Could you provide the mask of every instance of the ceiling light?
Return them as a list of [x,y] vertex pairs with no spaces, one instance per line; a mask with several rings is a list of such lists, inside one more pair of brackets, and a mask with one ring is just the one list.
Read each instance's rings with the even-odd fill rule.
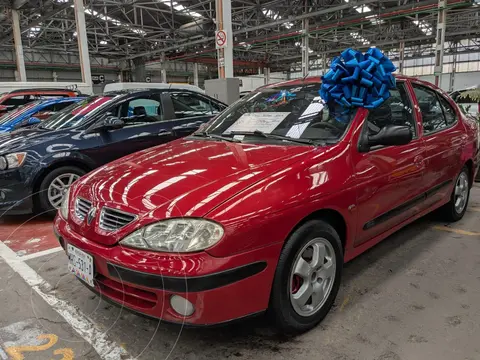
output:
[[120,27],[122,27],[136,34],[138,34],[144,36],[147,34],[144,30],[136,28],[130,25],[131,24],[124,23],[119,20],[112,18],[107,15],[98,12],[92,9],[85,7],[85,13],[102,20],[107,21],[111,23]]
[[[282,18],[279,13],[269,9],[264,9],[266,8],[262,9],[262,13],[267,17],[273,20],[281,20]],[[295,25],[291,22],[286,22],[281,25],[287,29],[293,28],[292,27]]]
[[366,45],[370,44],[370,41],[362,36],[357,32],[351,32],[350,35],[351,36],[358,42],[359,42],[364,45]]
[[427,22],[422,20],[413,20],[412,22],[426,35],[432,35],[433,31],[433,29],[431,25]]

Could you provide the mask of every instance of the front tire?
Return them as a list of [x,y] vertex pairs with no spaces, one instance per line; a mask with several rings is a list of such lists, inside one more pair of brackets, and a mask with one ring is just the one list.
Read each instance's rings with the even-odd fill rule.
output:
[[343,266],[343,252],[341,240],[334,228],[326,222],[321,220],[310,220],[299,227],[288,239],[280,255],[272,287],[269,309],[270,316],[280,331],[286,334],[294,334],[304,332],[314,327],[327,315],[333,304],[339,289]]
[[469,197],[470,193],[470,174],[468,169],[465,165],[460,172],[455,181],[455,185],[451,195],[450,201],[445,205],[441,209],[445,220],[450,222],[454,222],[458,221],[463,218],[468,206]]
[[46,175],[40,185],[38,195],[38,204],[42,213],[54,213],[60,206],[66,192],[73,182],[85,174],[86,172],[78,167],[70,166],[63,166],[55,169]]

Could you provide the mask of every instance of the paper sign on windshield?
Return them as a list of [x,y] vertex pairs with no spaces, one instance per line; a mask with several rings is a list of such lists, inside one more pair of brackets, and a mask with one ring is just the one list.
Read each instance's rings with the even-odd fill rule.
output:
[[252,132],[256,130],[266,133],[271,133],[291,112],[256,112],[254,113],[246,113],[241,116],[237,121],[226,130],[225,130],[223,134],[228,134],[232,132]]

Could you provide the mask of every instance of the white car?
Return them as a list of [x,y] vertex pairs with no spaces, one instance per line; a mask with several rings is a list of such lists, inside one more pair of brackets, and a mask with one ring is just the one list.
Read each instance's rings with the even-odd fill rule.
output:
[[472,115],[478,119],[480,115],[480,85],[476,85],[471,87],[455,91],[450,94],[453,100],[468,114]]

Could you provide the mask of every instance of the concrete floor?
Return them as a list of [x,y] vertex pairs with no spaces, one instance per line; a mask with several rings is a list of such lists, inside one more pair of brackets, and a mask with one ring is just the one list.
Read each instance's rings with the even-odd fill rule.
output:
[[[75,324],[75,313],[68,323],[54,309],[57,303],[48,298],[49,304],[9,266],[0,259],[0,350],[0,358],[22,359],[11,347],[28,346],[16,350],[27,359],[75,359],[119,358],[196,360],[205,359],[312,360],[364,360],[479,360],[480,354],[480,188],[478,183],[472,192],[468,211],[462,221],[446,226],[430,216],[409,226],[346,265],[342,287],[333,310],[317,328],[301,336],[292,339],[278,338],[268,327],[263,317],[227,327],[212,329],[184,329],[137,316],[101,301],[68,273],[65,253],[47,249],[56,245],[46,230],[52,226],[46,221],[39,221],[32,225],[13,219],[5,219],[0,231],[0,238],[19,258],[18,262],[25,263],[52,286],[43,292],[67,301],[91,321],[91,326],[106,334],[110,345],[121,349],[123,353],[105,351],[97,341],[94,348],[70,326]],[[33,242],[31,235],[33,231],[37,234]],[[20,225],[22,232],[14,230]]]

